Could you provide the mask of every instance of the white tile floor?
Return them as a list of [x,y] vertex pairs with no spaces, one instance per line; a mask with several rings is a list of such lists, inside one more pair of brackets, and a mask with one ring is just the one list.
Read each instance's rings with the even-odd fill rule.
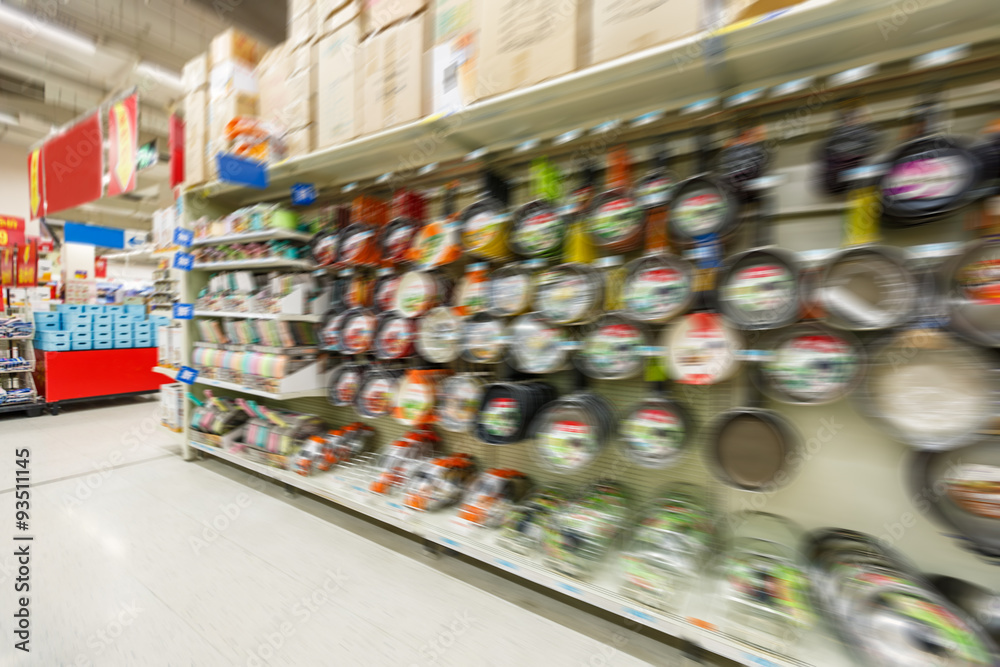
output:
[[[0,416],[0,594],[0,665],[64,666],[147,665],[395,665],[558,665],[607,666],[687,664],[674,649],[643,632],[625,628],[451,557],[430,560],[415,542],[307,497],[289,495],[280,488],[212,459],[191,463],[180,459],[175,438],[157,425],[155,400],[127,400],[68,408],[62,415],[33,418]],[[11,626],[17,573],[13,556],[13,452],[26,444],[31,450],[32,493],[31,654],[15,650]]]

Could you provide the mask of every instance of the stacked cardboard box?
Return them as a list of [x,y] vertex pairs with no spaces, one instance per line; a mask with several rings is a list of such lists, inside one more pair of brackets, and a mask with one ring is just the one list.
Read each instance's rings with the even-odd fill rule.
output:
[[294,48],[289,41],[267,52],[256,69],[260,91],[260,117],[285,138],[289,156],[300,155],[310,152],[313,147],[312,79],[311,44],[307,43]]
[[259,113],[259,87],[255,68],[260,62],[262,51],[260,44],[248,36],[235,29],[229,29],[213,38],[210,51],[211,65],[208,95],[208,169],[210,176],[215,177],[216,162],[214,157],[218,152],[226,150],[225,131],[227,125],[233,118],[241,116],[256,117]]
[[315,55],[316,65],[315,69],[316,95],[315,113],[316,127],[316,147],[322,149],[349,141],[362,133],[363,100],[360,71],[363,59],[361,53],[362,25],[359,3],[350,3],[324,19],[327,33],[317,41]]
[[207,98],[209,67],[207,54],[201,54],[185,64],[182,75],[185,91],[183,106],[185,121],[184,141],[185,145],[185,183],[190,186],[207,181],[206,160],[206,147],[208,134],[207,119]]
[[426,10],[426,0],[363,0],[363,29],[366,36],[380,31],[392,25],[408,19]]
[[590,30],[590,44],[584,44],[582,49],[588,64],[598,63],[694,34],[698,31],[704,21],[701,3],[688,0],[668,0],[652,3],[647,0],[592,0]]
[[478,65],[480,42],[480,0],[435,0],[432,6],[433,40],[428,59],[428,75],[430,79],[430,112],[434,114],[451,114],[463,108],[478,98]]
[[425,114],[424,57],[429,36],[430,22],[427,14],[423,13],[402,22],[394,24],[368,37],[361,46],[363,93],[363,132],[367,134],[419,119]]

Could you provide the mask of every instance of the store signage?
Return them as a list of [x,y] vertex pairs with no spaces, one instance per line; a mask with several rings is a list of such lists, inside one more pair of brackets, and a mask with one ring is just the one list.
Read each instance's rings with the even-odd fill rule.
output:
[[100,114],[95,113],[52,138],[44,146],[42,153],[42,177],[44,181],[45,204],[44,209],[47,215],[99,199],[103,191],[103,134]]
[[315,185],[310,183],[296,183],[291,188],[291,199],[293,205],[304,206],[308,206],[314,203],[317,198],[317,191]]
[[177,378],[178,381],[189,385],[194,384],[199,374],[197,370],[186,366],[184,366],[178,371]]
[[123,233],[123,248],[128,249],[136,249],[145,245],[150,232],[143,230],[125,229]]
[[108,261],[105,257],[95,258],[95,278],[99,279],[103,278],[107,278],[107,265]]
[[173,306],[173,319],[178,320],[189,320],[193,319],[194,313],[194,309],[193,305],[189,304],[175,303]]
[[95,225],[88,225],[79,223],[67,222],[64,227],[64,240],[68,243],[78,243],[110,248],[125,248],[124,230],[104,227]]
[[219,181],[232,183],[258,189],[266,189],[269,184],[269,176],[266,164],[255,160],[240,158],[230,154],[221,153],[216,156],[219,176]]
[[[38,262],[38,281],[41,283],[47,283],[52,281],[53,262],[49,259],[40,258]],[[40,243],[39,248],[39,252],[42,252]]]
[[31,218],[36,219],[46,215],[46,207],[44,191],[44,182],[42,170],[43,152],[43,148],[39,148],[29,152],[28,161],[29,189],[29,201]]
[[108,196],[115,196],[129,192],[136,188],[138,130],[137,129],[137,116],[138,110],[137,95],[133,94],[111,105],[108,111],[109,146],[108,150],[109,166],[109,177],[107,191]]
[[191,246],[194,240],[193,231],[179,227],[174,229],[173,243],[178,246],[187,248]]
[[2,247],[0,250],[0,285],[7,287],[13,287],[15,282],[15,274],[14,270],[15,260],[15,250],[11,247]]
[[20,245],[25,242],[25,223],[24,219],[10,216],[0,216],[0,246],[9,246]]
[[173,268],[185,271],[190,271],[193,269],[194,261],[194,256],[188,253],[178,252],[174,255]]
[[183,183],[185,178],[184,129],[184,122],[175,114],[171,114],[169,121],[169,136],[168,140],[170,167],[170,187],[174,188]]
[[159,161],[159,156],[157,140],[153,140],[140,146],[137,152],[136,165],[138,172],[155,166]]

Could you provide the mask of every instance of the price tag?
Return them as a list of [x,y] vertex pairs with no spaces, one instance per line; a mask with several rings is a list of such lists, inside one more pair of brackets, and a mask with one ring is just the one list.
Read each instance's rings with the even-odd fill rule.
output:
[[355,190],[359,187],[359,183],[356,181],[343,186],[341,192],[344,193],[349,193]]
[[495,559],[495,563],[499,566],[511,571],[519,571],[519,566],[506,560],[502,559]]
[[805,90],[815,82],[815,76],[808,76],[775,86],[771,92],[771,97],[779,97],[788,96]]
[[970,52],[970,44],[963,44],[937,50],[914,58],[911,64],[911,69],[916,70],[943,66],[960,60],[968,56]]
[[465,161],[472,161],[477,160],[481,158],[487,154],[487,150],[486,146],[476,150],[469,153],[464,157]]
[[313,204],[317,198],[317,190],[314,184],[308,183],[297,183],[291,186],[291,200],[293,205],[302,206],[307,206]]
[[868,165],[848,170],[844,172],[843,177],[848,180],[855,181],[865,180],[878,177],[884,175],[888,170],[887,165]]
[[718,104],[718,99],[716,96],[711,98],[706,98],[687,105],[681,109],[681,113],[685,115],[699,113],[707,110]]
[[872,76],[878,72],[878,65],[876,62],[850,69],[831,76],[828,82],[831,87],[837,87],[842,86],[859,81]]
[[559,582],[557,585],[558,588],[573,595],[578,597],[582,597],[583,591],[579,588],[570,584]]
[[773,352],[765,350],[741,350],[736,352],[736,357],[743,361],[757,362],[770,360],[775,358],[775,354]]
[[175,303],[173,306],[173,311],[172,315],[174,320],[189,320],[193,319],[194,313],[194,308],[192,304]]
[[536,148],[540,145],[540,139],[535,138],[525,141],[517,145],[514,150],[515,153],[521,153],[526,152],[532,150]]
[[438,162],[434,162],[424,166],[418,170],[417,175],[422,176],[426,175],[434,171],[438,168],[439,164]]
[[623,607],[623,611],[627,614],[636,618],[640,620],[652,623],[656,620],[653,616],[647,613],[637,609],[629,607]]
[[640,346],[637,350],[640,356],[649,357],[658,357],[664,355],[665,351],[665,348],[658,346]]
[[388,182],[393,176],[395,172],[386,172],[378,177],[375,181],[375,183],[380,185]]
[[191,246],[194,239],[193,232],[190,230],[182,228],[175,228],[174,230],[173,241],[175,245],[187,248]]
[[764,95],[765,88],[761,87],[736,94],[731,96],[726,99],[724,106],[728,108],[745,104],[758,99]]
[[618,119],[613,120],[602,123],[596,126],[591,130],[591,134],[603,134],[612,131],[621,125],[621,121]]
[[179,270],[190,271],[193,269],[195,258],[192,254],[180,252],[176,252],[174,256],[173,267]]
[[909,251],[911,255],[918,259],[938,259],[952,256],[958,253],[962,246],[962,243],[952,242],[937,243],[928,244],[911,247]]
[[657,122],[665,117],[666,111],[662,109],[654,111],[652,111],[637,117],[630,122],[630,124],[633,128],[640,127]]
[[584,129],[580,128],[569,131],[557,136],[553,141],[553,145],[561,145],[576,140],[584,134]]
[[177,381],[190,385],[194,384],[198,377],[199,373],[196,369],[184,366],[178,371],[177,377]]

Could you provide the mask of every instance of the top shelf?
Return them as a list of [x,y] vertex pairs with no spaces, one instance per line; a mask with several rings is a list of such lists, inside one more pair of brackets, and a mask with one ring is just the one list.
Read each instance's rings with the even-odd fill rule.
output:
[[[993,26],[1000,22],[1000,5],[992,0],[923,0],[904,12],[896,0],[809,0],[790,9],[714,33],[702,33],[478,102],[451,116],[432,116],[279,163],[269,168],[269,188],[254,191],[237,184],[214,182],[189,188],[189,195],[238,204],[284,198],[295,181],[313,182],[322,187],[372,178],[392,172],[405,179],[414,177],[423,165],[458,160],[482,146],[501,151],[531,139],[556,137],[560,133],[579,128],[592,130],[599,122],[617,119],[627,120],[659,108],[671,113],[700,100],[778,85],[807,76],[828,77],[868,63],[894,63],[959,43],[980,43],[997,39]],[[850,84],[836,79],[815,81],[826,91]],[[767,91],[764,96],[781,97],[777,92]]]
[[312,240],[312,235],[305,233],[283,229],[268,229],[264,230],[201,239],[197,239],[191,243],[191,247],[199,247],[235,243],[251,242],[269,240],[286,240],[306,243]]

